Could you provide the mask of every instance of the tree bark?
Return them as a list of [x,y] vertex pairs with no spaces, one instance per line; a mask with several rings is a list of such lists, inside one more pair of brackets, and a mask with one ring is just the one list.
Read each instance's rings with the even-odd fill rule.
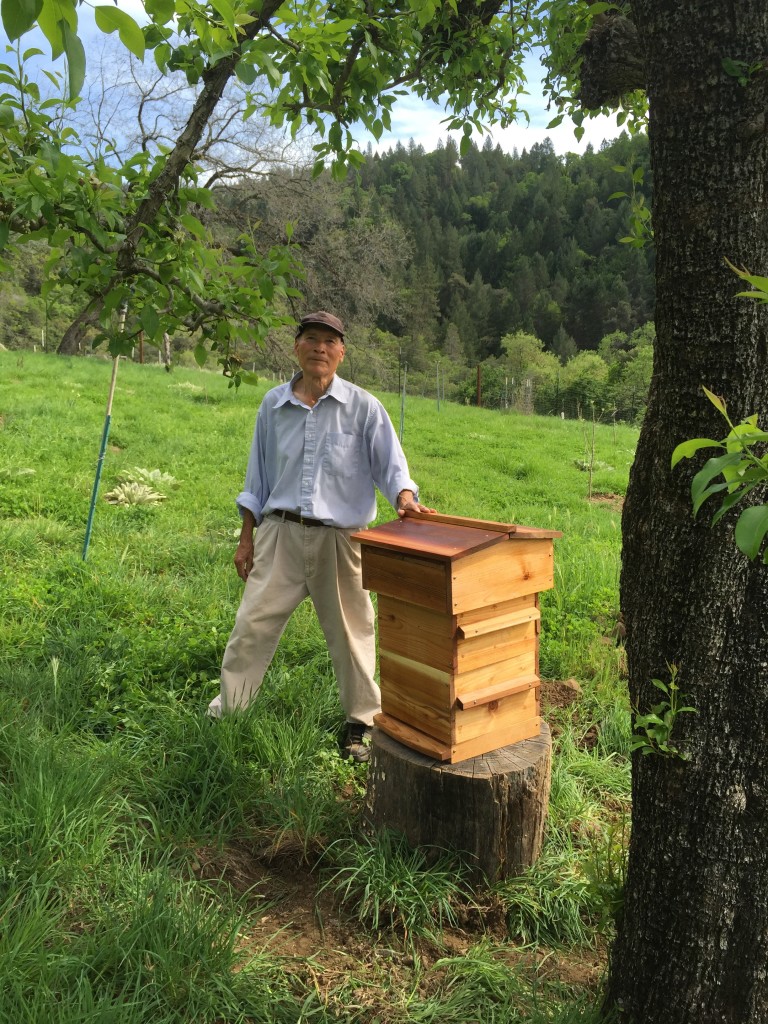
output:
[[760,69],[743,85],[722,70],[723,57],[756,65],[768,56],[768,8],[763,0],[637,0],[632,9],[646,54],[657,261],[656,349],[651,393],[624,509],[621,593],[633,706],[644,712],[661,697],[649,680],[670,678],[669,664],[679,667],[679,684],[698,713],[679,716],[673,738],[690,759],[634,755],[633,826],[623,918],[611,961],[605,1009],[618,1008],[620,1020],[645,1024],[764,1024],[768,1018],[768,759],[764,750],[768,716],[768,567],[750,562],[733,544],[734,513],[712,529],[708,523],[718,504],[710,502],[695,521],[691,516],[690,479],[710,452],[671,471],[669,458],[677,442],[697,436],[723,437],[728,429],[702,393],[702,384],[725,398],[733,421],[757,411],[763,425],[768,415],[768,309],[734,294],[742,287],[723,260],[768,274],[768,73]]
[[88,331],[97,326],[101,304],[100,298],[97,303],[89,303],[75,318],[66,329],[57,348],[57,354],[70,355],[78,353],[83,342],[87,341]]
[[367,826],[375,830],[390,829],[404,834],[412,846],[442,850],[450,848],[469,854],[480,878],[493,882],[517,875],[537,861],[542,845],[550,788],[551,760],[551,738],[548,726],[542,722],[540,735],[454,764],[440,762],[410,749],[376,728],[373,733],[365,810]]

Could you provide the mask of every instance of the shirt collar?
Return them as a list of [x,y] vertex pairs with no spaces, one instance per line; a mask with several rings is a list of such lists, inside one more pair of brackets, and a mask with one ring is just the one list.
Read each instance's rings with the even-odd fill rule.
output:
[[[327,390],[320,400],[331,397],[344,404],[348,401],[350,389],[347,381],[335,374]],[[285,393],[276,404],[277,408],[289,402],[299,403],[293,393],[293,383],[302,376],[302,371],[298,370],[293,376],[286,386]]]

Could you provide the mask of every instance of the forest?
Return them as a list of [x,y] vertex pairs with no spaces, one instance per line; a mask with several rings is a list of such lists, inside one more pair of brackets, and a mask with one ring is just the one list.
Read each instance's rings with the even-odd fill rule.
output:
[[[341,371],[360,384],[400,391],[405,377],[407,391],[475,404],[548,414],[593,415],[638,422],[643,415],[652,365],[654,293],[653,246],[638,244],[633,221],[638,204],[651,205],[647,137],[624,134],[596,151],[558,156],[548,141],[508,155],[490,141],[469,145],[462,156],[451,136],[431,154],[413,142],[378,155],[369,148],[359,168],[337,182],[329,172],[314,178],[306,167],[277,166],[267,173],[226,179],[214,184],[215,210],[196,211],[217,240],[235,254],[244,231],[264,253],[289,241],[303,268],[293,282],[301,297],[289,313],[317,307],[336,309],[348,325],[347,359]],[[0,344],[8,348],[55,347],[74,314],[66,282],[42,297],[46,243],[32,241],[17,250],[0,278]],[[291,331],[273,330],[263,346],[242,347],[236,356],[250,368],[280,378],[291,372]],[[191,366],[194,337],[173,337],[174,359]]]

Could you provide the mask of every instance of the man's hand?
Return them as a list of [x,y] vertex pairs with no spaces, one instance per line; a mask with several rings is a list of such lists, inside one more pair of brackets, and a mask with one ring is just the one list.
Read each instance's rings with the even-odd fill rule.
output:
[[244,581],[246,581],[253,565],[253,561],[254,547],[252,538],[241,538],[234,556],[234,563],[239,577]]
[[238,575],[242,580],[246,581],[253,565],[254,547],[253,534],[256,524],[254,515],[249,509],[244,509],[242,525],[239,543],[234,556],[234,562]]
[[397,498],[397,513],[400,518],[404,517],[406,511],[417,511],[423,513],[432,514],[436,513],[436,509],[428,507],[416,501],[412,490],[402,490]]

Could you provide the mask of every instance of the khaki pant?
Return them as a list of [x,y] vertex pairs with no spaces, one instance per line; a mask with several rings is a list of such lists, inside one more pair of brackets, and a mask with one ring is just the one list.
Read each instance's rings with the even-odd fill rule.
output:
[[371,726],[374,715],[380,711],[380,690],[374,679],[375,663],[374,612],[369,594],[362,586],[360,545],[348,539],[353,531],[322,527],[307,527],[266,517],[256,532],[254,562],[221,665],[221,696],[210,703],[211,715],[247,706],[256,696],[290,615],[307,595],[312,599],[330,652],[346,720]]

